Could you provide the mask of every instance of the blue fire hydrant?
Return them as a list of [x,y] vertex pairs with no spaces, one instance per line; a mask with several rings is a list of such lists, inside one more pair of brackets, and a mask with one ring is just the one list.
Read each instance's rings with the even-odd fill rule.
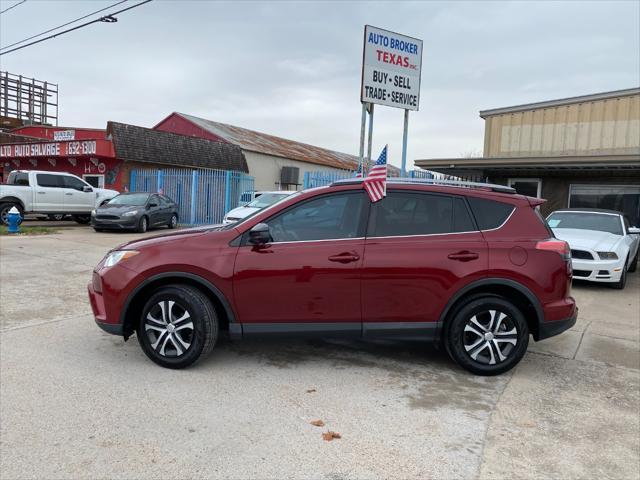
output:
[[21,222],[22,218],[17,208],[14,205],[9,211],[7,216],[8,224],[8,233],[19,233],[19,226]]

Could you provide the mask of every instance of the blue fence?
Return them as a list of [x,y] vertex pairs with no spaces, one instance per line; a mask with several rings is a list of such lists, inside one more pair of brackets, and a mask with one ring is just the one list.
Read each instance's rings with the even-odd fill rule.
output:
[[[304,176],[303,185],[304,189],[329,185],[338,180],[350,178],[355,178],[355,172],[341,171],[335,170],[337,171],[317,171],[305,172]],[[424,170],[412,170],[408,172],[407,178],[416,178],[429,179],[433,178],[433,174],[431,172]]]
[[254,178],[241,172],[210,169],[188,169],[169,168],[165,169],[132,169],[130,177],[130,192],[160,192],[171,198],[179,205],[179,223],[185,225],[212,224],[221,223],[225,214],[230,210],[246,203],[246,198],[254,189]]

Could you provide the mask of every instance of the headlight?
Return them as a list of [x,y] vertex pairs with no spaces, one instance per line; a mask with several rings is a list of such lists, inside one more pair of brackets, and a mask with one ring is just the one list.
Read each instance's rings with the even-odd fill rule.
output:
[[139,212],[136,210],[132,211],[131,211],[123,213],[122,216],[134,216]]
[[133,250],[124,250],[122,251],[115,251],[108,254],[103,265],[105,267],[111,267],[122,261],[132,257],[138,254],[140,252]]
[[618,258],[617,254],[614,252],[597,252],[600,259],[605,260],[617,260]]

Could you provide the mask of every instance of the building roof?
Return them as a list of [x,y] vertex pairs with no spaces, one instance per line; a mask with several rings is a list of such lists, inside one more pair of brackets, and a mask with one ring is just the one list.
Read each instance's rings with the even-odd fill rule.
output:
[[276,156],[346,170],[356,170],[358,163],[358,157],[353,155],[334,151],[311,145],[271,135],[239,127],[217,122],[186,114],[175,112],[179,115],[203,129],[230,143],[237,145],[244,150]]
[[499,108],[483,110],[479,112],[479,117],[484,118],[494,115],[519,112],[536,109],[560,106],[593,101],[602,100],[627,96],[631,96],[640,94],[640,87],[627,89],[600,93],[599,93],[553,100],[539,102]]
[[107,125],[108,138],[112,140],[116,156],[126,161],[171,165],[181,167],[187,167],[208,168],[248,172],[247,162],[241,148],[235,145],[182,135],[126,124],[109,121]]
[[0,144],[20,143],[24,143],[41,142],[42,138],[35,137],[6,132],[0,132]]

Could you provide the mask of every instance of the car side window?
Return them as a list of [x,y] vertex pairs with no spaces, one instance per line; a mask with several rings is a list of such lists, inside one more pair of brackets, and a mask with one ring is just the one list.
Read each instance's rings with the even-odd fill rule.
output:
[[272,242],[288,242],[355,238],[364,236],[363,208],[364,202],[363,192],[350,192],[341,194],[328,195],[307,201],[269,219],[265,223],[269,226]]
[[412,192],[389,192],[385,198],[374,205],[372,225],[368,236],[377,237],[386,237],[420,235],[441,234],[475,230],[464,201],[460,198],[442,195]]
[[38,185],[42,187],[63,188],[62,179],[61,181],[61,176],[52,174],[38,174],[36,175]]
[[167,207],[171,206],[172,202],[168,197],[164,196],[159,196],[160,200],[160,205],[163,207]]
[[64,188],[71,188],[77,190],[82,191],[86,184],[79,179],[75,177],[69,176],[61,176],[62,181]]
[[513,205],[491,200],[474,197],[468,197],[469,203],[478,225],[481,230],[487,230],[500,227],[506,220],[513,211],[515,207]]
[[157,206],[161,206],[160,196],[154,194],[150,196],[148,201],[147,205],[156,204]]
[[24,186],[29,186],[29,174],[27,173],[17,173],[14,180],[13,184],[15,185]]

